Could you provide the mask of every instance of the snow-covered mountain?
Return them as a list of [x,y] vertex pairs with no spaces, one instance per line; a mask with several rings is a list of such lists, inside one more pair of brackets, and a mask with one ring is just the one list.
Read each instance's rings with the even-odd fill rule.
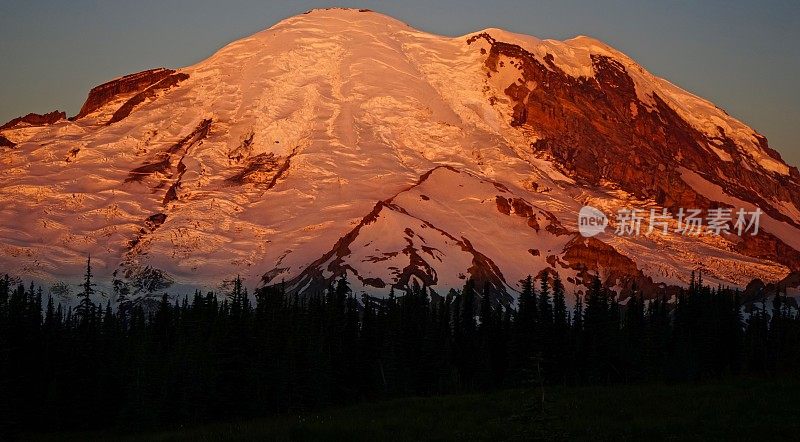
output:
[[[312,10],[228,45],[197,65],[176,69],[155,69],[119,78],[92,89],[79,114],[69,119],[58,113],[21,117],[0,128],[0,271],[51,283],[80,276],[89,254],[99,278],[148,281],[212,287],[239,274],[251,285],[284,281],[293,293],[315,290],[345,272],[356,290],[380,295],[416,280],[440,292],[460,287],[469,276],[512,299],[521,277],[558,270],[570,290],[578,290],[591,274],[599,273],[609,287],[682,285],[693,270],[703,269],[706,281],[743,285],[755,278],[776,282],[800,266],[800,172],[784,163],[765,138],[710,103],[650,73],[620,52],[588,36],[555,42],[493,29],[453,38],[424,33],[371,10]],[[588,239],[577,234],[577,212],[587,203],[611,215],[621,208],[761,208],[761,230],[757,236],[614,235],[612,229]]]

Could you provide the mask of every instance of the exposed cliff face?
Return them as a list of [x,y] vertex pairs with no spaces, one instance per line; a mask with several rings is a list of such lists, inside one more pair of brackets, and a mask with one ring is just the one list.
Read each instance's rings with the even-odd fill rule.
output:
[[600,277],[602,284],[606,287],[613,288],[619,295],[623,299],[629,296],[634,290],[646,296],[670,295],[677,292],[677,286],[654,282],[652,278],[644,274],[637,266],[633,259],[621,254],[611,246],[593,238],[585,238],[575,235],[574,239],[567,244],[561,257],[554,259],[556,272],[566,267],[577,271],[577,283],[588,287],[595,275]]
[[188,74],[182,73],[172,73],[149,86],[129,99],[118,109],[114,113],[111,118],[106,124],[111,124],[119,121],[130,115],[134,108],[148,100],[155,98],[158,92],[167,90],[177,85],[181,82],[189,78]]
[[66,113],[58,110],[45,114],[30,113],[22,117],[18,117],[11,120],[0,127],[0,130],[8,129],[16,127],[18,125],[24,125],[39,126],[51,124],[66,118]]
[[[786,166],[786,174],[777,172],[754,161],[748,150],[739,145],[718,126],[714,135],[701,132],[679,114],[655,90],[649,93],[650,102],[645,102],[623,63],[606,55],[590,54],[592,76],[572,76],[559,67],[552,54],[537,56],[517,45],[500,41],[485,33],[470,37],[468,45],[483,39],[491,45],[484,59],[488,77],[499,75],[510,63],[519,78],[502,91],[510,99],[513,112],[508,117],[511,124],[531,134],[531,147],[535,153],[548,155],[570,176],[592,185],[599,185],[604,181],[617,184],[630,193],[670,209],[728,207],[729,203],[708,197],[683,179],[682,170],[692,170],[709,182],[722,187],[727,194],[761,207],[770,216],[798,227],[798,220],[788,216],[776,202],[786,201],[800,208],[800,179],[796,168]],[[736,249],[749,255],[776,260],[794,269],[800,269],[800,254],[772,235],[766,234],[756,238],[745,237]],[[783,163],[778,153],[769,148],[765,138],[753,132],[752,137],[760,153],[771,158],[768,164]]]
[[79,119],[99,109],[105,105],[113,101],[122,95],[133,94],[137,94],[175,73],[174,70],[163,68],[156,68],[124,76],[92,88],[88,96],[86,101],[76,116],[71,119]]

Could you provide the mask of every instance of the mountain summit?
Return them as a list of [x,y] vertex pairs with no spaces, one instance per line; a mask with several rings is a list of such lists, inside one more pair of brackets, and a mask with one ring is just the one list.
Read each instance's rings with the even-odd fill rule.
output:
[[[354,289],[380,295],[418,282],[440,293],[460,287],[469,276],[512,301],[521,277],[559,271],[569,290],[580,290],[595,273],[610,287],[625,290],[635,285],[649,291],[685,283],[692,271],[703,270],[705,280],[740,286],[755,278],[773,282],[800,268],[800,174],[769,147],[765,138],[710,103],[650,73],[620,52],[588,36],[555,42],[493,29],[453,38],[423,33],[385,15],[363,10],[313,10],[226,46],[200,64],[179,69],[154,69],[122,77],[93,88],[79,114],[68,119],[57,113],[15,119],[0,130],[0,268],[18,276],[52,282],[81,274],[89,254],[98,276],[129,281],[146,293],[172,283],[200,286],[241,275],[248,283],[272,284],[284,281],[290,292],[305,293],[324,287],[345,273]],[[762,211],[758,235],[665,234],[614,235],[614,212],[627,208],[666,210],[731,208]],[[578,234],[577,213],[586,204],[607,213],[613,226],[593,238]]]

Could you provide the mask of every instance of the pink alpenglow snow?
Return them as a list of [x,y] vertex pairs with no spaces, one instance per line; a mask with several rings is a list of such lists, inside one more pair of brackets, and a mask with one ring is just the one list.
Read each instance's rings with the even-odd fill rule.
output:
[[[306,293],[325,287],[332,279],[346,274],[354,290],[382,296],[418,282],[441,294],[473,277],[480,288],[487,283],[512,304],[524,276],[560,272],[568,293],[581,291],[594,274],[607,286],[624,291],[634,285],[650,292],[686,283],[693,270],[703,270],[705,282],[741,286],[756,278],[773,283],[800,269],[800,174],[769,147],[765,138],[709,102],[651,74],[621,52],[587,36],[557,42],[491,29],[453,38],[421,32],[380,13],[345,9],[312,10],[228,45],[197,65],[174,69],[155,69],[115,80],[96,88],[76,117],[21,120],[0,130],[0,264],[11,275],[51,284],[81,276],[90,254],[96,277],[110,287],[111,279],[212,288],[239,275],[250,285],[284,283],[291,293]],[[677,213],[678,208],[760,210],[759,235],[616,235],[607,227],[582,236],[577,215],[585,205],[609,217],[624,208],[641,208],[644,213]]]

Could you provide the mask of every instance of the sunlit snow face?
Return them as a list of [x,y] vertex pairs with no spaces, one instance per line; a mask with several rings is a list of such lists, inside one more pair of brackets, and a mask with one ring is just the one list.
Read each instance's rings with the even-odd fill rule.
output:
[[[178,282],[212,284],[240,275],[251,285],[266,281],[265,275],[288,282],[318,261],[336,261],[353,269],[365,280],[392,283],[421,256],[441,286],[460,286],[476,260],[493,264],[509,283],[556,265],[566,281],[573,270],[558,261],[577,232],[609,242],[656,282],[678,283],[700,258],[714,254],[719,278],[778,279],[787,269],[772,262],[747,259],[716,242],[702,243],[695,238],[604,235],[617,207],[643,205],[621,190],[585,188],[564,174],[554,161],[531,154],[531,134],[510,126],[511,104],[502,92],[519,79],[519,71],[508,60],[502,74],[487,76],[481,40],[467,46],[468,36],[450,38],[426,34],[380,14],[324,10],[286,20],[271,28],[227,46],[211,58],[179,71],[189,78],[140,102],[127,117],[110,125],[105,124],[130,96],[124,94],[84,118],[2,132],[19,145],[0,157],[0,264],[19,274],[35,274],[54,280],[82,274],[88,253],[101,278],[124,266],[161,269]],[[540,58],[551,52],[560,70],[577,75],[592,75],[590,53],[603,53],[623,61],[644,100],[655,90],[700,127],[721,124],[737,140],[751,132],[712,106],[647,73],[624,56],[591,39],[579,38],[564,42],[538,40],[487,29],[497,39],[521,45]],[[150,182],[129,182],[131,172],[160,162],[170,157],[169,170]],[[717,201],[725,201],[722,189],[701,183],[702,176],[686,171],[683,180]],[[788,242],[797,237],[795,227],[764,217],[763,228]],[[206,120],[212,120],[207,136],[169,155],[169,150]],[[585,203],[606,213],[587,213],[586,227],[574,216]],[[368,217],[378,201],[394,200],[376,221]],[[569,233],[547,232],[546,224],[552,217]],[[790,202],[778,201],[789,215],[800,213]],[[352,239],[352,248],[334,248],[345,236]],[[527,214],[527,205],[541,209],[536,216]],[[736,201],[731,206],[755,209]]]

